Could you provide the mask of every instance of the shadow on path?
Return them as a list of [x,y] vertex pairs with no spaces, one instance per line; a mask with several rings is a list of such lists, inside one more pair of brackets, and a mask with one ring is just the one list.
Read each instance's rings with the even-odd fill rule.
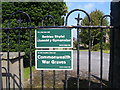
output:
[[[77,88],[77,78],[75,77],[72,77],[68,78],[68,88]],[[89,84],[89,80],[84,79],[80,79],[80,83],[79,84],[80,88],[89,88]],[[91,86],[90,87],[93,88],[100,88],[101,86],[100,82],[95,82],[91,81]],[[108,83],[110,82],[103,80],[102,83],[102,87],[107,89],[109,84]],[[64,85],[64,89],[65,87],[65,81],[63,79]]]

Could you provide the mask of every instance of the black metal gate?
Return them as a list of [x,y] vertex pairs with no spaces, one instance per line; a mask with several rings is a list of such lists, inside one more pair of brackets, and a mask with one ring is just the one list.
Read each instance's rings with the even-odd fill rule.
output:
[[[45,26],[33,27],[32,24],[31,19],[28,14],[22,11],[19,11],[11,14],[8,21],[8,28],[3,28],[1,29],[7,31],[7,64],[7,68],[4,67],[0,67],[0,69],[4,69],[5,71],[6,72],[2,73],[2,77],[6,77],[6,88],[10,89],[11,87],[10,88],[11,81],[10,81],[13,76],[11,76],[10,71],[10,38],[9,33],[10,35],[10,30],[18,30],[18,39],[17,37],[18,43],[17,47],[18,49],[19,71],[19,79],[18,88],[21,89],[23,88],[21,81],[21,62],[20,64],[21,57],[20,59],[21,53],[21,49],[20,45],[24,43],[21,43],[21,37],[20,39],[21,31],[24,30],[29,30],[29,47],[30,51],[29,52],[30,74],[30,79],[29,81],[30,85],[30,89],[34,88],[32,86],[33,82],[32,81],[33,76],[32,78],[32,68],[33,54],[31,54],[35,51],[31,50],[35,47],[31,45],[34,41],[32,39],[32,30],[44,28],[69,28],[73,29],[73,28],[77,29],[77,42],[79,42],[77,45],[77,71],[76,87],[79,90],[80,87],[81,89],[80,82],[81,84],[80,77],[81,79],[80,74],[80,55],[80,29],[85,30],[83,29],[87,29],[88,31],[89,44],[88,47],[88,84],[88,88],[91,89],[91,76],[92,78],[91,69],[91,30],[96,29],[101,29],[100,34],[101,32],[100,45],[100,76],[99,80],[100,82],[100,86],[97,88],[103,88],[103,30],[106,29],[110,29],[114,27],[112,26],[103,26],[103,20],[107,17],[109,17],[112,21],[112,17],[110,15],[106,15],[102,17],[101,21],[101,25],[99,26],[91,26],[91,19],[89,15],[86,11],[79,9],[75,9],[71,11],[67,14],[65,21],[65,26],[55,26],[55,19],[50,15],[45,16],[42,21],[42,25],[43,25],[44,21],[47,17],[49,17],[53,19],[53,26]],[[76,11],[79,11],[84,13],[87,16],[89,24],[86,26],[81,26],[80,24],[80,20],[83,20],[80,18],[80,14],[78,14],[78,17],[74,19],[78,20],[77,21],[77,25],[75,26],[67,26],[68,18],[71,14],[72,13]],[[10,21],[13,16],[19,14],[18,18],[17,18],[19,25],[18,27],[10,28],[11,21],[10,23]],[[64,89],[68,89],[69,88],[68,79],[68,72],[71,72],[66,70],[64,73],[65,78],[64,79]],[[21,14],[26,16],[27,21],[27,27],[22,27],[21,24],[22,20],[21,18]],[[45,88],[44,76],[44,72],[42,69],[41,74],[41,86],[42,90]],[[53,70],[53,89],[55,90],[57,88],[56,85],[56,72],[57,71]],[[0,66],[2,66],[1,64]],[[86,86],[85,87],[86,89]]]

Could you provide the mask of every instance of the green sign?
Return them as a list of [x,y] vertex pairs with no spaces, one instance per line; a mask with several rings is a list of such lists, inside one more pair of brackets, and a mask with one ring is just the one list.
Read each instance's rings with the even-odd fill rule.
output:
[[35,48],[72,48],[73,47],[73,43],[72,30],[70,29],[65,28],[63,29],[57,29],[53,28],[55,29],[43,29],[35,30]]
[[48,50],[50,51],[46,50],[36,50],[35,53],[35,66],[37,70],[72,70],[73,68],[73,51],[71,50]]

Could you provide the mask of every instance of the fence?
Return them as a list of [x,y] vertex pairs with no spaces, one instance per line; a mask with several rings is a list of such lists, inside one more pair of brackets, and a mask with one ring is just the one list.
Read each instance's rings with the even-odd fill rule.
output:
[[[42,25],[44,24],[44,20],[48,17],[51,17],[53,20],[53,26],[42,26],[34,27],[33,28],[31,19],[28,14],[22,11],[19,11],[14,13],[10,15],[8,22],[8,28],[1,29],[7,31],[7,65],[8,67],[6,71],[6,82],[9,84],[5,87],[7,88],[11,88],[10,85],[11,84],[10,79],[10,47],[10,31],[13,30],[18,30],[18,49],[19,65],[19,88],[22,89],[21,74],[21,66],[20,59],[21,53],[20,55],[21,49],[20,45],[22,44],[21,41],[20,35],[22,30],[29,30],[29,47],[30,51],[29,52],[30,74],[30,89],[32,89],[32,83],[33,85],[32,78],[32,64],[33,58],[32,49],[33,49],[32,42],[33,44],[32,35],[32,30],[38,29],[58,28],[69,28],[73,29],[73,28],[77,29],[77,42],[79,42],[77,45],[77,87],[75,87],[79,90],[80,86],[80,56],[80,32],[81,28],[83,30],[87,29],[88,31],[89,44],[88,47],[88,82],[88,88],[91,89],[91,76],[92,78],[91,69],[91,31],[94,29],[100,29],[100,61],[100,87],[98,88],[103,88],[103,30],[106,29],[111,29],[114,27],[112,26],[103,26],[103,20],[107,17],[109,17],[112,21],[112,17],[110,15],[106,15],[102,17],[101,21],[101,25],[99,26],[91,26],[91,19],[89,15],[86,11],[79,9],[75,9],[71,11],[67,14],[65,21],[65,26],[55,26],[55,19],[50,15],[45,16],[42,21]],[[72,13],[77,11],[84,13],[87,16],[89,24],[86,26],[84,26],[80,25],[80,20],[83,20],[80,18],[80,14],[78,14],[78,17],[74,19],[78,20],[77,21],[77,25],[75,26],[69,26],[67,25],[68,21],[68,18],[71,14]],[[18,14],[24,14],[26,16],[27,20],[27,27],[22,27],[21,24],[22,20],[21,19],[21,15],[19,15],[18,22],[19,23],[18,27],[16,27],[10,28],[10,21],[13,16]],[[65,90],[69,87],[68,84],[68,72],[70,71],[65,70],[65,83],[64,88]],[[56,72],[57,71],[53,70],[53,89],[55,90],[56,86]],[[45,88],[44,85],[44,72],[45,71],[41,70],[41,78],[42,76],[41,82],[41,86],[42,90]],[[3,69],[1,66],[0,68]],[[29,23],[29,27],[28,25]]]

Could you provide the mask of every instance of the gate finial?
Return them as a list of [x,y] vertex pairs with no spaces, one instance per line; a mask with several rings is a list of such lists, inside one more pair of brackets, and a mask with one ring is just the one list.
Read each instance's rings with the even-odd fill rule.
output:
[[79,13],[77,18],[74,18],[77,20],[77,24],[78,26],[81,19],[82,21],[82,18],[80,18],[80,14]]

